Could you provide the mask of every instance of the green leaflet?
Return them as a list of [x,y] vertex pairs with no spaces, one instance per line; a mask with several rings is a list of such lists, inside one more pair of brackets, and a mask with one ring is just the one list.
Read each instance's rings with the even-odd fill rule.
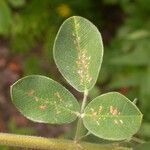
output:
[[141,113],[135,105],[128,99],[126,97],[119,93],[115,92],[111,92],[102,95],[96,98],[91,102],[89,103],[85,109],[84,113],[83,122],[85,126],[90,132],[99,137],[104,139],[113,140],[122,140],[130,138],[131,136],[137,132],[141,124],[142,119],[142,115]]
[[12,101],[21,113],[29,119],[36,122],[51,123],[59,124],[72,122],[73,121],[77,118],[78,113],[80,109],[78,102],[70,92],[58,83],[47,77],[42,76],[38,75],[32,75],[23,78],[19,80],[14,84],[12,85],[11,90]]
[[98,30],[91,22],[84,18],[77,16],[73,16],[66,20],[62,25],[59,30],[55,40],[54,49],[54,59],[57,66],[59,70],[67,81],[76,89],[81,92],[86,91],[84,90],[89,90],[95,85],[100,69],[102,61],[103,55],[103,45],[102,41],[101,36]]

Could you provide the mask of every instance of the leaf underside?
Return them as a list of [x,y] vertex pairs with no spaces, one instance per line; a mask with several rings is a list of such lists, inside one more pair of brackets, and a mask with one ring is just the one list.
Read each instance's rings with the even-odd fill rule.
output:
[[15,105],[21,113],[29,119],[36,122],[41,122],[46,123],[57,124],[68,123],[74,121],[77,117],[77,115],[80,109],[79,104],[73,95],[66,89],[58,83],[49,78],[43,76],[37,75],[33,75],[22,78],[15,83],[14,83],[11,88],[11,92],[12,100]]
[[111,92],[102,95],[96,98],[91,102],[89,103],[85,109],[84,114],[83,122],[85,126],[90,132],[99,137],[104,139],[113,140],[122,140],[131,138],[138,130],[141,124],[142,116],[141,112],[138,109],[131,101],[121,94],[116,92]]
[[66,80],[77,90],[81,92],[86,91],[84,90],[89,90],[95,85],[99,72],[102,61],[103,53],[103,46],[101,36],[98,30],[91,22],[84,18],[77,16],[73,16],[75,17],[71,17],[64,22],[60,28],[56,37],[54,47],[54,59],[57,66],[59,70]]

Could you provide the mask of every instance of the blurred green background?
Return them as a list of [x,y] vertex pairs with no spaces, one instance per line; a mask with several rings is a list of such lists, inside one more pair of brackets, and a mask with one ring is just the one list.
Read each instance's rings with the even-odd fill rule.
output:
[[[9,95],[9,86],[14,82],[23,76],[31,74],[42,74],[50,77],[58,81],[68,88],[79,100],[83,96],[69,86],[58,71],[54,63],[53,58],[52,51],[54,39],[59,28],[63,21],[70,16],[75,15],[83,16],[95,24],[99,29],[102,35],[105,49],[104,59],[98,81],[95,87],[90,93],[89,97],[93,98],[102,93],[114,90],[124,94],[133,101],[136,97],[138,106],[144,115],[143,123],[141,129],[136,136],[147,141],[150,139],[150,59],[150,0],[68,0],[0,0],[0,131],[14,133],[46,136],[51,137],[71,137],[73,132],[71,128],[74,124],[61,126],[40,124],[33,123],[23,117],[12,104]],[[4,147],[0,147],[0,149],[6,150],[9,148]],[[65,134],[67,130],[69,134]],[[88,138],[91,140],[94,138]]]

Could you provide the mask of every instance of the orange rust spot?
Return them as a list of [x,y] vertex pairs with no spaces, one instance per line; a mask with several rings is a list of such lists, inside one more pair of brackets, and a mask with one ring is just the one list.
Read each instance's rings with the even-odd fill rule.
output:
[[82,85],[86,83],[90,83],[90,82],[92,79],[92,77],[90,77],[89,72],[89,65],[90,61],[89,63],[90,57],[87,57],[87,51],[86,49],[82,49],[82,52],[79,47],[78,53],[78,57],[76,61],[77,66],[78,68],[77,73],[79,74],[80,78],[80,84]]
[[27,94],[29,96],[33,96],[35,92],[33,89],[32,89],[28,91]]
[[41,105],[40,104],[39,109],[44,110],[48,107],[45,105]]
[[97,114],[97,112],[93,112],[92,115],[94,118]]
[[110,106],[110,113],[113,115],[119,115],[121,113],[117,111],[119,110],[118,109],[113,107],[114,106]]
[[[80,85],[85,85],[86,83],[90,83],[92,79],[92,78],[89,74],[89,70],[90,58],[92,58],[87,56],[87,51],[86,49],[82,49],[80,46],[80,37],[79,37],[77,32],[72,34],[74,38],[74,44],[76,45],[77,53],[78,53],[77,60],[75,62],[77,66],[77,74],[79,75],[80,81]],[[75,28],[78,28],[79,24],[77,23],[75,23]]]

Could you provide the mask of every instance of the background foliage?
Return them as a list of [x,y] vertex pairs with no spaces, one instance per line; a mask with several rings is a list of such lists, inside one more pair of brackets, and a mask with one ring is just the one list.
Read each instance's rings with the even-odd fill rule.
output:
[[[10,99],[8,98],[7,103],[3,103],[4,96],[7,97],[6,86],[7,90],[10,84],[22,76],[32,74],[44,74],[62,83],[74,93],[76,97],[82,97],[68,85],[66,85],[65,81],[57,70],[52,57],[52,48],[55,36],[63,20],[73,15],[79,15],[88,19],[98,27],[102,34],[105,49],[104,60],[96,87],[90,92],[90,97],[93,98],[102,93],[113,90],[121,92],[131,99],[137,98],[137,104],[144,115],[144,121],[140,131],[139,131],[138,136],[146,140],[150,140],[150,113],[149,109],[150,105],[149,98],[150,100],[150,65],[149,61],[150,55],[150,9],[149,0],[137,0],[133,1],[129,0],[103,0],[99,1],[95,0],[78,0],[74,1],[66,0],[44,0],[40,1],[34,0],[1,0],[0,3],[0,80],[1,84],[0,91],[0,115],[4,124],[9,124],[11,116],[4,114],[3,107],[5,108],[3,104],[9,105]],[[12,80],[12,74],[3,72],[2,71],[10,69],[16,76]],[[5,82],[2,84],[6,75],[9,82]],[[2,47],[5,48],[8,54],[3,54],[3,50]],[[13,105],[10,105],[10,109],[15,109]],[[9,126],[5,129],[9,132]],[[4,63],[6,60],[6,64],[2,67],[1,67]]]

